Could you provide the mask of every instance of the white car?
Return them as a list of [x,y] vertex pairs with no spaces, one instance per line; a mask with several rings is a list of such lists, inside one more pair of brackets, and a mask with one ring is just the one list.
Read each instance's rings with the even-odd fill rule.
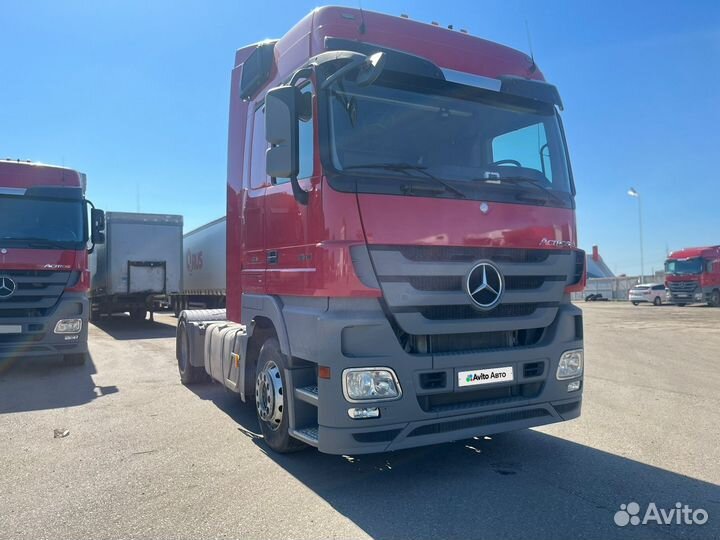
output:
[[651,283],[649,284],[639,284],[633,287],[629,292],[629,300],[636,306],[643,302],[649,302],[656,306],[661,305],[666,298],[666,289],[664,284]]

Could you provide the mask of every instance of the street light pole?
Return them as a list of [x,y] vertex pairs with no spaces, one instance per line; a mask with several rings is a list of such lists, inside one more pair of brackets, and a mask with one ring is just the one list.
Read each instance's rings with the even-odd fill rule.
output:
[[642,209],[640,193],[636,189],[631,187],[628,191],[628,195],[637,199],[638,203],[639,236],[640,242],[640,250],[641,270],[640,283],[644,283],[644,253],[643,238]]

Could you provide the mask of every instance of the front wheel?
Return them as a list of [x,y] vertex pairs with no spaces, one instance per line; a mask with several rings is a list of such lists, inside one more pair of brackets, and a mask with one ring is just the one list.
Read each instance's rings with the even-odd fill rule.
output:
[[655,306],[660,306],[662,303],[662,299],[658,296],[657,295],[654,299],[653,304]]
[[720,290],[717,290],[717,289],[712,292],[710,300],[710,305],[714,307],[720,307]]
[[632,303],[634,306],[638,306],[639,304],[640,303],[636,301],[632,301]]
[[261,430],[266,443],[271,449],[279,453],[287,453],[297,451],[307,447],[304,443],[290,436],[287,409],[288,398],[292,397],[288,395],[284,371],[285,360],[276,337],[266,339],[260,350],[256,371],[255,394],[256,411]]

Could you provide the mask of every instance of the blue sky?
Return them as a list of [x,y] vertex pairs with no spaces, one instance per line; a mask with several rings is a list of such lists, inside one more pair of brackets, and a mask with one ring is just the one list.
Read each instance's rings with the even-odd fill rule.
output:
[[[90,198],[104,209],[134,211],[138,208],[147,212],[183,213],[187,230],[224,214],[227,117],[230,72],[235,48],[266,38],[279,37],[316,4],[300,1],[248,2],[118,1],[84,2],[3,1],[0,50],[0,156],[63,164],[88,173]],[[362,8],[463,27],[473,34],[527,51],[525,20],[529,23],[536,60],[550,81],[559,86],[566,108],[564,115],[578,191],[579,237],[585,250],[597,243],[608,265],[617,272],[639,273],[637,202],[625,193],[633,185],[643,196],[646,272],[660,267],[667,247],[720,243],[720,129],[720,2],[581,2],[455,1],[421,3],[413,0],[363,1]]]

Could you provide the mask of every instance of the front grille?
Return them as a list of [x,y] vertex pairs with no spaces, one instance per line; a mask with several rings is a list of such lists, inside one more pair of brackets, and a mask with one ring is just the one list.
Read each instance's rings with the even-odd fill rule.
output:
[[[410,353],[419,354],[498,349],[534,344],[541,338],[542,333],[554,320],[568,284],[578,279],[578,272],[582,273],[583,258],[573,250],[552,250],[439,246],[370,246],[369,252],[383,295],[383,307],[402,346]],[[479,260],[488,260],[496,265],[504,277],[505,289],[499,305],[488,311],[478,310],[465,289],[465,281],[470,271]]]
[[679,281],[677,282],[670,282],[668,283],[670,291],[674,293],[677,292],[694,292],[698,285],[697,281]]
[[505,248],[499,248],[443,246],[404,246],[397,248],[388,248],[398,250],[406,258],[413,261],[439,261],[470,262],[483,259],[499,262],[520,263],[538,263],[547,260],[550,253],[548,250],[540,250]]
[[476,319],[498,318],[511,317],[518,317],[530,315],[539,307],[556,307],[556,303],[541,304],[543,305],[531,304],[504,304],[491,311],[479,311],[471,306],[437,306],[420,308],[420,313],[426,318],[430,320]]
[[44,317],[50,313],[62,294],[70,276],[70,272],[59,272],[39,270],[1,270],[0,278],[5,277],[12,279],[16,286],[15,293],[7,298],[0,299],[0,318],[21,317]]
[[531,399],[538,396],[542,389],[543,381],[497,387],[481,388],[476,390],[457,392],[451,392],[427,395],[421,395],[417,397],[419,405],[425,412],[438,413],[444,413],[483,406],[505,404],[517,401]]
[[437,423],[423,426],[414,429],[408,436],[411,437],[436,434],[478,427],[482,427],[497,424],[543,417],[551,416],[547,410],[543,409],[531,409],[525,410],[494,414],[471,418]]

